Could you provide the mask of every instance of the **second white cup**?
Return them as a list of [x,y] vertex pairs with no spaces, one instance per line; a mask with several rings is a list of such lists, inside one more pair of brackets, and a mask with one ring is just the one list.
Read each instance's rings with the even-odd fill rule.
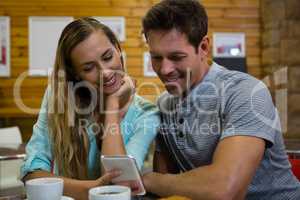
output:
[[89,200],[131,200],[131,190],[129,187],[116,185],[111,185],[109,186],[103,186],[92,188],[89,191]]

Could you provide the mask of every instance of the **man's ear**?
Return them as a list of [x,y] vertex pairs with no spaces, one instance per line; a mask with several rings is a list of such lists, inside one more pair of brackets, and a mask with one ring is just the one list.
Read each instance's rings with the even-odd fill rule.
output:
[[209,46],[210,40],[209,42],[209,38],[206,34],[206,37],[205,35],[199,45],[198,50],[200,52],[204,55],[207,56],[209,55]]

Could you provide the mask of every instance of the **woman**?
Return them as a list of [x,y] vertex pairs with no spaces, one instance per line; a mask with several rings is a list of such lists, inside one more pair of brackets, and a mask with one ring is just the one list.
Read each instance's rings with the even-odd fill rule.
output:
[[100,155],[117,155],[128,154],[134,157],[141,168],[149,146],[156,134],[159,118],[156,107],[134,93],[134,85],[129,77],[124,75],[120,44],[110,29],[93,18],[81,18],[70,23],[63,31],[58,44],[54,69],[50,85],[45,94],[37,123],[33,126],[33,134],[26,148],[27,157],[21,169],[22,176],[25,181],[34,178],[52,176],[61,176],[64,180],[64,194],[79,199],[86,199],[88,190],[93,187],[109,183],[113,177],[119,176],[120,172],[109,172],[101,177],[101,168],[99,163]]

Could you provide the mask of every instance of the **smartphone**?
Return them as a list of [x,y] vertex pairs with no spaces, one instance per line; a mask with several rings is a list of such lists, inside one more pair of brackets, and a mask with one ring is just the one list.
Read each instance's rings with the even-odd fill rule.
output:
[[137,194],[138,195],[143,195],[146,193],[142,179],[135,160],[132,156],[126,155],[117,155],[111,156],[101,155],[101,160],[103,167],[105,171],[110,171],[115,169],[123,171],[122,172],[122,174],[118,177],[114,178],[112,181],[113,183],[129,181],[135,181],[137,182],[139,186],[139,190]]

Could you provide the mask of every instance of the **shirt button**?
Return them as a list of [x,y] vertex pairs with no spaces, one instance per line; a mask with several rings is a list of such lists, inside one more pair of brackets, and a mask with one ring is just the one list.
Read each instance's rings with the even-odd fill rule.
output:
[[184,137],[184,133],[181,131],[179,131],[178,136],[182,138]]
[[183,124],[184,123],[184,119],[182,118],[180,118],[179,121],[180,124]]

